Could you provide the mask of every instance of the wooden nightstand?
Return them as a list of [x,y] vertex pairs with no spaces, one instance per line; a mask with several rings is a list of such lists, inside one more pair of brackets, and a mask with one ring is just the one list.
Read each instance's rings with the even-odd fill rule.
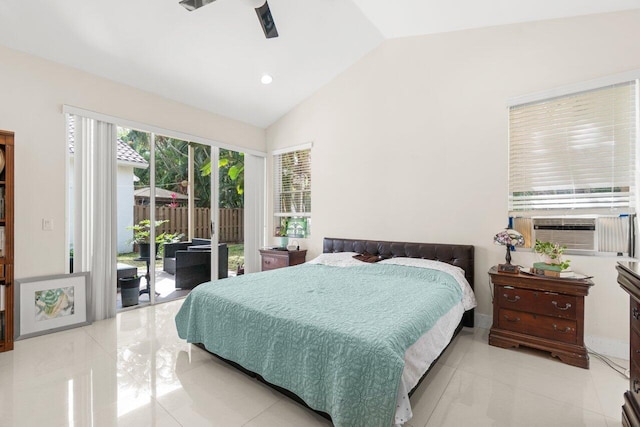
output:
[[593,283],[589,280],[577,280],[528,275],[521,273],[517,274],[499,273],[496,267],[492,267],[489,272],[493,288],[493,324],[489,336],[489,344],[503,348],[516,347],[522,345],[547,351],[565,363],[589,369],[589,358],[584,343],[584,299]]
[[305,262],[307,250],[297,250],[293,251],[265,249],[260,249],[260,251],[262,262],[262,271],[266,271],[301,264]]

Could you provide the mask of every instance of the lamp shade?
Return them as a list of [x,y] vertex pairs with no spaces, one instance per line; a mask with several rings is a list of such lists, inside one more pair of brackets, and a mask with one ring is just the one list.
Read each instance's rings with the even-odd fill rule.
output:
[[498,271],[500,272],[517,274],[519,270],[518,266],[511,265],[511,254],[510,250],[511,246],[522,246],[525,242],[523,235],[517,231],[512,229],[506,229],[497,233],[494,237],[494,244],[501,245],[506,247],[506,264],[498,264]]
[[517,231],[512,229],[506,229],[501,231],[494,236],[494,244],[498,245],[509,246],[523,246],[525,242],[523,235]]

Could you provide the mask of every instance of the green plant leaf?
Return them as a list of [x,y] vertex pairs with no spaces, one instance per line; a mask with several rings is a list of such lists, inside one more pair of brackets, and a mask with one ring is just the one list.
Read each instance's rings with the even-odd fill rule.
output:
[[201,175],[203,176],[207,176],[211,174],[211,162],[209,161],[200,168]]
[[241,171],[239,167],[234,165],[235,166],[230,167],[228,173],[229,177],[233,180],[235,181],[238,177],[240,172]]

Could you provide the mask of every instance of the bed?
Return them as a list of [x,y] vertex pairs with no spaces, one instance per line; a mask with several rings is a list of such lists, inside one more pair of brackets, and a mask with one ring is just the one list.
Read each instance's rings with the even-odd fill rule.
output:
[[322,255],[308,263],[293,267],[246,275],[198,286],[188,296],[175,319],[180,337],[205,349],[295,398],[318,412],[329,415],[336,427],[401,425],[412,417],[409,397],[462,326],[473,326],[473,245],[432,244],[325,238]]

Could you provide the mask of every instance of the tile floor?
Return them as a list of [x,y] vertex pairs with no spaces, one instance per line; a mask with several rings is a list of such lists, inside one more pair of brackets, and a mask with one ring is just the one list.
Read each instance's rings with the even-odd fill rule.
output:
[[[16,342],[14,351],[0,354],[0,426],[164,426],[285,427],[330,426],[329,422],[262,384],[248,377],[199,349],[188,345],[178,338],[174,324],[174,316],[183,300],[118,313],[117,318],[96,322],[90,326]],[[590,370],[567,366],[543,353],[529,350],[506,350],[488,346],[486,329],[464,329],[413,396],[414,417],[406,427],[441,426],[620,426],[621,405],[628,381],[597,359],[592,357]]]

